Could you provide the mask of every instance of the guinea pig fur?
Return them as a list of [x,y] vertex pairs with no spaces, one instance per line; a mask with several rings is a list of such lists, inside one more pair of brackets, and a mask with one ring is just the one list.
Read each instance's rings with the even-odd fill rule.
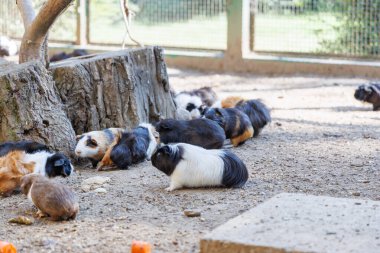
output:
[[160,138],[160,142],[167,144],[170,143],[187,143],[195,145],[200,146],[207,149],[218,149],[222,147],[226,137],[225,133],[222,127],[215,122],[211,120],[202,118],[203,119],[195,119],[187,121],[183,120],[165,119],[156,124],[156,129],[159,133]]
[[244,100],[244,98],[240,96],[229,96],[221,100],[221,107],[224,108],[231,108],[235,107],[237,103]]
[[179,108],[185,109],[190,112],[190,115],[192,119],[196,118],[200,118],[201,116],[199,109],[202,105],[202,102],[200,97],[194,95],[190,95],[182,92],[182,93],[177,94],[174,99],[174,100],[178,109]]
[[205,113],[204,117],[216,122],[224,129],[227,138],[231,140],[232,145],[236,147],[237,146],[244,143],[247,140],[253,136],[254,129],[251,124],[249,117],[244,113],[237,109],[233,108],[228,108],[224,109],[218,108],[208,108]]
[[249,118],[253,128],[254,128],[254,135],[252,136],[256,137],[267,124],[271,122],[271,117],[269,109],[260,100],[254,99],[252,100],[242,100],[237,103],[235,107],[237,109],[245,113]]
[[120,169],[127,169],[131,164],[135,164],[143,161],[147,158],[149,161],[159,141],[158,138],[158,134],[155,129],[153,125],[146,123],[141,123],[138,127],[134,128],[131,132],[124,132],[109,149],[98,166],[98,170],[106,170],[113,167],[104,167],[106,166],[114,164]]
[[46,178],[40,175],[36,174],[30,174],[21,178],[21,190],[23,194],[27,195],[29,200],[38,208],[40,215],[49,216],[51,220],[57,221],[60,220],[64,220],[75,219],[76,216],[79,210],[79,205],[73,192],[70,188],[66,186],[53,181]]
[[107,150],[114,140],[116,136],[125,130],[121,128],[109,128],[99,131],[94,131],[82,134],[77,136],[77,144],[75,150],[75,154],[79,157],[86,158],[90,159],[94,166],[102,159],[105,154]]
[[21,177],[34,171],[35,164],[34,162],[26,163],[22,162],[23,158],[25,155],[25,151],[12,151],[0,158],[0,195],[7,197],[11,195],[15,191],[20,187],[20,181]]
[[49,151],[49,149],[46,145],[33,141],[20,141],[16,142],[5,142],[1,144],[0,145],[0,156],[3,156],[7,154],[12,151],[18,150],[21,151],[25,151],[25,153],[34,153],[38,151]]
[[380,110],[380,84],[375,83],[371,83],[369,84],[364,84],[359,86],[355,91],[354,96],[357,100],[370,103],[373,104],[373,110],[375,111]]
[[170,185],[166,190],[171,191],[185,187],[200,187],[215,186],[234,187],[232,188],[242,187],[248,179],[248,172],[244,163],[234,154],[226,150],[207,150],[197,146],[183,143],[161,146],[152,156],[152,165],[169,176],[171,180]]
[[184,91],[180,93],[185,93],[190,95],[193,96],[197,96],[201,99],[202,103],[203,104],[209,107],[213,105],[217,100],[217,95],[214,90],[210,87],[202,87],[202,88],[191,90],[193,91]]

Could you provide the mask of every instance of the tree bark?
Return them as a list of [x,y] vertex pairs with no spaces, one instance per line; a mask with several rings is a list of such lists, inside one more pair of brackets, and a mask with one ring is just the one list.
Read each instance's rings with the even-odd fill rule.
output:
[[62,100],[65,106],[65,110],[77,134],[112,127],[122,127],[131,128],[142,122],[153,122],[163,118],[176,118],[176,108],[170,93],[170,89],[162,49],[155,47],[146,47],[148,48],[126,50],[101,54],[90,57],[86,56],[78,59],[72,59],[52,64],[51,69]]
[[36,17],[31,4],[31,0],[18,0],[17,4],[24,22],[25,32],[21,43],[19,57],[19,62],[22,63],[35,60],[41,60],[47,67],[49,63],[46,57],[47,45],[47,36],[49,29],[56,19],[74,0],[49,0],[46,4],[42,6]]
[[55,88],[53,79],[41,62],[35,61],[23,64],[6,66],[0,70],[0,141],[13,141],[25,139],[37,141],[45,144],[54,150],[58,150],[70,156],[75,147],[75,133],[62,107],[62,103]]

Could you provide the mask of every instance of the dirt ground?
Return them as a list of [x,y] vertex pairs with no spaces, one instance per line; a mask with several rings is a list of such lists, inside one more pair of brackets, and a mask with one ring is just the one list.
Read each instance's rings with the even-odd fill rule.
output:
[[[241,95],[247,98],[262,98],[272,110],[273,121],[271,125],[265,128],[260,136],[233,150],[247,165],[250,175],[249,180],[243,189],[193,189],[179,190],[169,193],[164,190],[169,184],[169,178],[146,162],[132,167],[128,170],[97,173],[93,170],[77,168],[77,174],[67,179],[57,179],[73,187],[78,196],[80,204],[80,213],[75,221],[57,223],[42,219],[29,226],[9,224],[7,220],[18,215],[30,216],[35,209],[25,196],[18,195],[0,200],[0,239],[14,243],[20,252],[128,252],[132,239],[143,240],[152,243],[155,252],[198,252],[198,244],[201,237],[219,225],[281,192],[292,192],[341,197],[380,200],[380,112],[371,112],[371,106],[356,101],[353,97],[355,86],[368,80],[358,79],[328,78],[299,76],[293,77],[263,77],[235,74],[214,74],[174,69],[170,69],[170,81],[175,90],[191,89],[207,85],[214,87],[221,97],[229,95]],[[97,175],[111,177],[111,182],[106,186],[107,194],[81,192],[81,181]],[[200,209],[201,217],[192,218],[184,217],[183,209]]]

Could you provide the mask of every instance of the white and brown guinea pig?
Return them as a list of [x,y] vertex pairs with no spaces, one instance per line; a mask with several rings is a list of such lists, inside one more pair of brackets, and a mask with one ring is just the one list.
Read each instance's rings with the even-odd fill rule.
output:
[[232,145],[235,147],[242,144],[247,140],[253,137],[254,130],[252,126],[249,118],[246,114],[239,110],[234,108],[229,108],[225,109],[219,108],[208,108],[205,112],[204,117],[208,119],[212,120],[216,122],[225,130],[226,138],[231,140]]
[[27,195],[29,200],[38,208],[40,214],[45,216],[49,216],[51,220],[57,221],[64,220],[75,219],[76,216],[79,210],[79,205],[77,201],[73,191],[68,187],[59,183],[58,183],[36,174],[30,174],[21,178],[21,190],[23,194]]
[[220,186],[232,188],[242,187],[248,179],[248,172],[244,163],[234,154],[226,150],[208,150],[190,144],[180,143],[172,145],[165,145],[159,148],[152,156],[152,165],[170,177],[170,186],[165,190],[171,191],[185,187],[199,187]]
[[97,164],[102,159],[110,145],[112,144],[116,136],[120,135],[125,129],[119,128],[109,128],[99,131],[94,131],[85,133],[81,135],[77,135],[77,144],[75,149],[75,153],[78,157],[90,159],[95,168]]

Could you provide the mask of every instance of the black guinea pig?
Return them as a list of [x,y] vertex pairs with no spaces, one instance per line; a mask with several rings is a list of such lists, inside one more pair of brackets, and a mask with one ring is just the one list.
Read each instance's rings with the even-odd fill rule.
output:
[[364,84],[359,86],[355,91],[354,96],[357,100],[370,103],[373,104],[373,110],[375,111],[380,110],[380,84],[375,83],[371,83],[369,84]]
[[244,143],[248,139],[253,137],[253,133],[254,131],[249,118],[246,114],[239,110],[234,108],[228,108],[224,109],[220,108],[209,108],[204,112],[204,117],[213,121],[219,124],[224,130],[227,138],[231,140],[232,145],[235,147],[239,145]]
[[222,127],[215,122],[211,120],[202,118],[202,119],[185,120],[181,120],[167,119],[162,120],[156,124],[156,129],[159,133],[160,138],[160,142],[167,144],[170,143],[187,143],[199,146],[208,149],[218,149],[222,147],[226,137],[225,133]]
[[255,99],[251,99],[253,100],[242,100],[237,103],[235,107],[237,109],[245,113],[249,118],[254,129],[254,135],[252,136],[256,137],[267,124],[271,122],[271,117],[270,112],[266,105],[259,100]]

